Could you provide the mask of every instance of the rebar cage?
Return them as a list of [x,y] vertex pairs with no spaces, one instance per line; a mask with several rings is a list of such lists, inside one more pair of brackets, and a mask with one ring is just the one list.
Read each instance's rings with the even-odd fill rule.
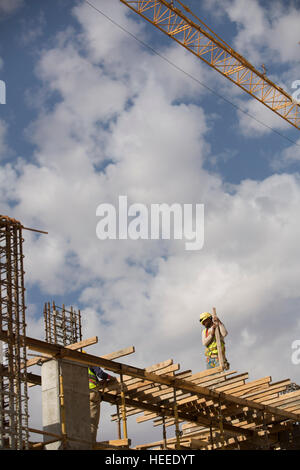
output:
[[23,266],[23,240],[21,223],[13,219],[0,215],[0,330],[1,334],[0,349],[0,448],[19,449],[28,449],[28,396],[26,362],[26,347],[24,339],[26,335],[24,271]]
[[71,305],[70,310],[66,309],[64,304],[61,308],[53,302],[51,306],[49,302],[44,305],[45,336],[45,341],[54,344],[59,344],[65,346],[82,341],[81,320],[81,314],[80,310],[76,311]]

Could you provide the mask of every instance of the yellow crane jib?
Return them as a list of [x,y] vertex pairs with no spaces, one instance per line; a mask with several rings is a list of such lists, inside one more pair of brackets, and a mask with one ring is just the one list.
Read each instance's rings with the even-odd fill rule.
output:
[[[181,5],[186,12],[185,13],[175,6],[174,2],[165,0],[119,0],[124,4],[185,48],[249,94],[295,127],[300,131],[300,105],[288,93],[269,79],[264,71],[259,71],[241,55],[233,49],[213,31],[186,6],[179,0],[175,3]],[[189,18],[186,13],[192,15],[193,19]]]

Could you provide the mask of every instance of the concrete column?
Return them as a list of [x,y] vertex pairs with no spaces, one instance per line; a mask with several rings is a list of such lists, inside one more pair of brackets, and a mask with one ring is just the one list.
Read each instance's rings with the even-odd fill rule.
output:
[[[42,364],[42,400],[43,430],[49,432],[62,435],[62,413],[60,401],[60,383],[59,376],[61,371],[62,377],[64,406],[65,422],[67,438],[66,442],[66,448],[75,450],[88,449],[92,449],[91,440],[88,376],[87,367],[79,365],[66,361],[51,360]],[[62,441],[57,442],[46,445],[46,450],[57,450],[63,448]],[[44,443],[54,439],[54,437],[48,436],[44,436]],[[87,441],[85,443],[69,440],[68,438],[72,438]]]

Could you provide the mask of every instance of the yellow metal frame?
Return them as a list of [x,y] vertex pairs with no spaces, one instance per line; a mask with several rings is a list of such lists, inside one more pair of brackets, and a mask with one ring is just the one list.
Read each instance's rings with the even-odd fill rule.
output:
[[[180,10],[165,0],[119,0],[124,4],[209,65],[278,115],[300,130],[300,107],[285,90],[275,84],[227,44],[204,23],[200,20],[196,23]],[[196,18],[188,8],[179,2],[185,10]]]

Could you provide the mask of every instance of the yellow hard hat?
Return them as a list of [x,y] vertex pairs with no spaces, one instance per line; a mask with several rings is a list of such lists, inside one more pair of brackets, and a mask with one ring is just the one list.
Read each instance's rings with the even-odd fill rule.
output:
[[209,318],[212,317],[212,314],[208,312],[204,312],[200,315],[200,319],[199,321],[203,324],[204,321]]

